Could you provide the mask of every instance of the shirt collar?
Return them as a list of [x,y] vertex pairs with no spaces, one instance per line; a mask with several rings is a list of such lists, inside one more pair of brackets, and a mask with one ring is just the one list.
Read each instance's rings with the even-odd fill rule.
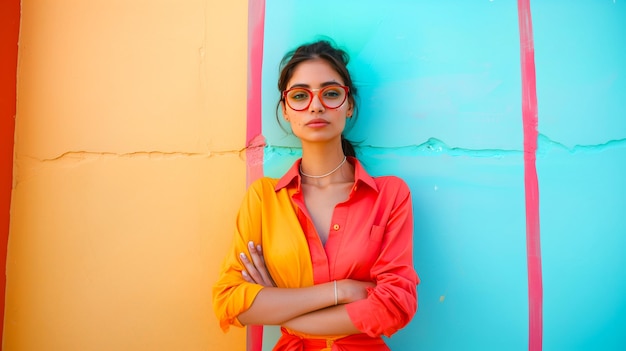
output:
[[[275,187],[275,191],[278,191],[293,184],[296,186],[298,191],[300,191],[301,181],[301,176],[299,172],[299,168],[302,160],[300,157],[279,180]],[[359,161],[354,157],[347,157],[347,160],[354,166],[355,172],[355,184],[362,183],[377,191],[379,191],[374,180],[367,172]]]

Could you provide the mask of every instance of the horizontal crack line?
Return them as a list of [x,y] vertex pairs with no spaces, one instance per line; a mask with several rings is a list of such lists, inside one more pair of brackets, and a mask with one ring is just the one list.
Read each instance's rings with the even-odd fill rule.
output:
[[75,161],[79,160],[100,159],[129,158],[167,159],[188,158],[208,158],[217,156],[238,155],[240,157],[242,150],[224,150],[222,151],[214,151],[203,153],[179,152],[145,151],[141,151],[124,153],[104,152],[82,151],[68,151],[56,157],[40,159],[32,156],[22,156],[27,158],[36,160],[40,162],[57,162],[65,160],[71,160]]
[[[427,156],[440,155],[459,156],[482,157],[500,157],[516,155],[522,155],[525,151],[521,149],[474,149],[458,147],[450,147],[444,142],[436,138],[430,138],[422,144],[389,147],[372,145],[366,145],[355,143],[355,149],[366,154],[376,154],[391,153],[402,156],[413,156],[418,155]],[[611,140],[601,144],[580,145],[576,145],[569,147],[561,143],[557,142],[542,134],[538,135],[538,143],[537,154],[544,155],[553,149],[563,150],[572,154],[600,152],[608,149],[615,148],[626,147],[626,139],[621,139]],[[265,147],[266,152],[292,156],[301,154],[301,149],[297,147],[279,146],[269,145]]]
[[618,148],[622,147],[626,148],[626,138],[610,140],[604,143],[599,144],[581,145],[576,145],[569,147],[559,142],[553,140],[543,134],[539,134],[538,139],[538,153],[542,154],[546,154],[552,149],[559,149],[573,154],[599,152],[613,148]]
[[[301,154],[301,149],[296,147],[269,145],[259,143],[240,150],[225,150],[200,153],[188,152],[140,151],[124,153],[85,151],[68,151],[56,157],[41,159],[26,155],[21,156],[41,162],[78,161],[97,159],[130,158],[149,159],[205,158],[233,155],[241,156],[246,150],[263,148],[269,153],[292,156]],[[436,138],[430,138],[421,144],[389,147],[373,145],[366,145],[355,143],[355,149],[366,154],[375,154],[392,153],[402,156],[420,155],[425,156],[442,155],[480,157],[502,157],[523,154],[524,150],[510,149],[474,149],[449,146],[444,142]],[[613,148],[626,147],[626,138],[611,140],[601,144],[577,145],[569,147],[542,134],[538,135],[538,155],[544,155],[555,149],[564,151],[573,154],[599,152]]]

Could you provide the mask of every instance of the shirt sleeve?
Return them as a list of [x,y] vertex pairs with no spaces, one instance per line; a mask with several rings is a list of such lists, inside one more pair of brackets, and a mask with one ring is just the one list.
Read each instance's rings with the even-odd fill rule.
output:
[[217,282],[213,285],[213,308],[221,327],[224,332],[228,331],[230,324],[239,327],[244,327],[237,319],[238,314],[246,311],[251,305],[263,286],[247,282],[243,278],[241,273],[244,267],[238,256],[240,252],[248,252],[247,243],[251,240],[260,243],[261,233],[261,197],[259,193],[259,181],[250,185],[237,216],[235,232],[231,246],[222,264]]
[[376,284],[374,288],[368,289],[368,298],[345,305],[352,321],[359,330],[373,337],[384,335],[388,337],[409,323],[417,309],[417,286],[419,279],[413,267],[413,219],[411,195],[408,186],[400,179],[396,178],[400,183],[395,197],[389,200],[394,202],[388,221],[385,226],[384,231],[380,254],[371,269],[371,275]]

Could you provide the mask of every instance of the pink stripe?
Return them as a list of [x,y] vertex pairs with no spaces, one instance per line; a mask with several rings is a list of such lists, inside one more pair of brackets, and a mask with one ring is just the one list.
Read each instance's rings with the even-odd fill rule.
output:
[[539,203],[539,192],[536,168],[536,162],[538,114],[537,109],[535,62],[534,61],[534,48],[530,4],[530,0],[518,0],[522,85],[522,103],[524,148],[526,215],[527,260],[528,278],[529,310],[529,350],[538,351],[542,349],[542,315],[543,295],[540,238]]
[[257,179],[263,176],[263,148],[265,141],[262,135],[262,117],[261,119],[262,96],[261,92],[264,37],[265,0],[249,1],[248,10],[248,52],[249,56],[248,79],[247,123],[246,142],[247,178],[248,184]]
[[262,70],[264,31],[265,0],[250,1],[248,7],[248,52],[249,56],[248,77],[247,125],[246,143],[249,145],[254,138],[261,134],[261,84]]
[[[265,144],[262,134],[261,101],[261,86],[264,32],[265,0],[248,1],[248,56],[249,54],[248,81],[247,120],[246,145],[247,181],[248,185],[257,179],[263,176],[263,147]],[[262,351],[263,326],[249,326],[247,329],[247,351]]]

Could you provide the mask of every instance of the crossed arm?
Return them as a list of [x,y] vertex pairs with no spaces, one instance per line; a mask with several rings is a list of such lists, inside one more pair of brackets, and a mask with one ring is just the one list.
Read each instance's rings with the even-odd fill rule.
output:
[[[265,263],[261,246],[250,242],[248,246],[250,258],[244,254],[240,258],[245,268],[242,274],[244,279],[249,282],[266,286],[258,294],[250,308],[238,316],[239,321],[243,324],[281,325],[293,330],[312,335],[340,335],[360,333],[349,318],[345,304],[367,298],[367,287],[374,287],[375,283],[345,279],[336,281],[336,291],[334,281],[302,288],[278,288],[267,270]],[[335,297],[338,301],[335,306]]]

